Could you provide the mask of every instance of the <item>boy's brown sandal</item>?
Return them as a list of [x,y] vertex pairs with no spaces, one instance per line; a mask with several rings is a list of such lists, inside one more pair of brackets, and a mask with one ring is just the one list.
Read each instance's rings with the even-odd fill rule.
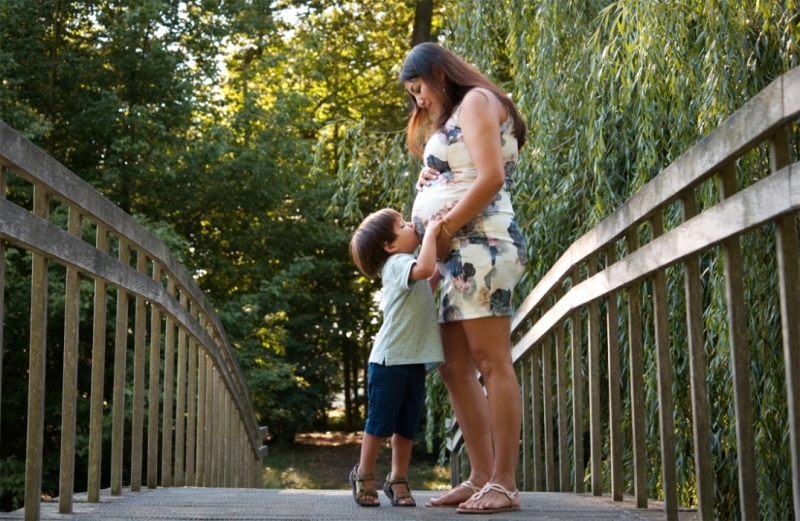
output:
[[[390,500],[393,506],[408,507],[415,507],[416,503],[411,493],[411,490],[408,481],[406,477],[399,477],[391,480],[391,473],[388,474],[383,488],[385,493]],[[391,487],[396,484],[405,484],[409,492],[401,492],[395,494]],[[411,502],[401,503],[399,501],[410,497]]]
[[380,506],[380,502],[366,502],[362,499],[367,496],[377,498],[378,494],[376,490],[372,489],[367,489],[364,484],[364,481],[370,481],[375,479],[374,473],[366,474],[362,475],[358,474],[358,464],[356,464],[351,472],[349,476],[349,481],[352,488],[354,501],[359,505],[365,507],[376,507]]

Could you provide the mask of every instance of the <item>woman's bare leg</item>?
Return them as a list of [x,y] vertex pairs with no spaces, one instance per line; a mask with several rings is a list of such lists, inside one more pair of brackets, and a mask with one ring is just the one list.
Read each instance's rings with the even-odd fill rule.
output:
[[[513,366],[510,348],[510,317],[485,317],[461,322],[475,363],[482,376],[487,392],[489,416],[494,445],[494,460],[490,482],[501,485],[511,492],[516,490],[516,471],[518,460],[521,423],[521,401],[519,387]],[[482,509],[500,508],[519,503],[519,496],[511,500],[502,493],[491,491],[483,496],[480,500],[465,502],[461,508]]]
[[[451,322],[440,326],[445,358],[445,364],[438,370],[447,388],[456,417],[468,449],[471,471],[469,479],[474,485],[481,487],[490,479],[494,465],[492,445],[492,436],[490,428],[489,405],[485,394],[477,378],[475,363],[469,347],[466,334],[462,326],[463,322]],[[456,505],[466,500],[473,495],[473,491],[465,487],[457,487],[441,497],[431,500],[432,505]]]

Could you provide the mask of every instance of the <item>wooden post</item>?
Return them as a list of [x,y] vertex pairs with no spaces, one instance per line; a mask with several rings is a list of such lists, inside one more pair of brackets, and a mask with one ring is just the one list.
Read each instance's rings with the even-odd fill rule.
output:
[[539,362],[541,351],[541,344],[535,344],[531,350],[530,358],[532,382],[532,418],[531,422],[532,426],[532,449],[534,473],[534,491],[545,491],[545,466],[542,451],[543,442],[542,437],[542,399],[541,370]]
[[[556,329],[556,370],[558,401],[558,424],[559,440],[558,444],[559,464],[559,475],[560,479],[558,492],[566,492],[569,490],[569,461],[567,445],[568,433],[567,420],[566,389],[567,385],[566,378],[566,360],[565,329],[564,322],[560,321]],[[556,291],[556,297],[558,301],[564,296],[560,284]]]
[[[186,416],[186,392],[187,348],[186,344],[187,338],[186,332],[183,327],[179,327],[178,334],[177,383],[176,414],[175,455],[174,478],[176,486],[184,486],[185,482]],[[188,297],[185,289],[181,289],[180,301],[184,309],[188,309]]]
[[[800,424],[800,348],[800,323],[797,319],[800,315],[800,262],[798,258],[798,233],[794,214],[789,214],[779,219],[776,224],[776,239],[780,289],[782,334],[785,365],[792,465],[793,496],[794,518],[800,520]],[[791,163],[791,152],[788,128],[784,127],[770,140],[770,164],[772,172],[777,172]]]
[[[157,472],[158,468],[158,432],[159,424],[160,362],[161,322],[161,313],[159,307],[151,304],[151,327],[149,363],[149,399],[148,422],[148,442],[147,483],[148,490],[157,488],[158,477]],[[162,277],[161,265],[154,260],[152,278],[160,284]]]
[[[145,299],[137,295],[136,300],[134,340],[134,366],[133,389],[131,449],[131,491],[136,492],[141,491],[143,458],[144,410],[146,331],[147,312]],[[137,249],[137,272],[147,276],[147,256],[142,248]]]
[[189,343],[189,364],[187,374],[188,379],[187,400],[186,408],[187,412],[186,455],[186,469],[185,486],[195,486],[196,436],[196,431],[197,427],[196,420],[197,417],[196,412],[197,400],[196,396],[198,371],[197,370],[197,341],[192,336]]
[[[0,239],[0,404],[2,404],[2,380],[3,358],[2,350],[4,334],[4,301],[6,246],[4,241]],[[5,166],[0,165],[0,199],[6,199],[7,183],[7,170]]]
[[[743,521],[758,520],[758,509],[754,433],[747,333],[747,319],[745,308],[743,262],[740,239],[738,236],[723,243],[727,305],[736,415],[737,446],[741,513]],[[724,200],[736,193],[736,175],[734,166],[730,165],[719,175],[720,199]]]
[[[68,266],[66,276],[65,307],[65,328],[63,362],[61,447],[59,498],[59,514],[71,514],[73,506],[76,423],[79,325],[80,319],[80,278],[77,269]],[[80,213],[74,208],[70,206],[69,211],[68,231],[70,235],[80,238],[82,221]]]
[[[706,379],[706,358],[704,349],[702,295],[699,256],[695,255],[684,260],[684,280],[692,398],[694,454],[698,501],[698,518],[702,521],[710,521],[714,519],[713,498],[713,483],[714,469],[710,444],[711,435],[709,415],[709,406]],[[682,197],[683,221],[685,222],[697,215],[697,204],[694,191]]]
[[557,488],[555,474],[555,468],[553,438],[553,404],[552,381],[552,339],[550,335],[547,335],[542,344],[542,372],[543,394],[543,422],[544,434],[543,438],[545,450],[545,464],[546,490],[553,493]]
[[[664,508],[668,521],[678,521],[678,512],[674,420],[673,416],[674,410],[672,388],[667,297],[666,270],[660,269],[654,274],[654,307],[655,337],[657,357],[660,432],[661,440],[662,470],[662,480],[664,495]],[[654,241],[664,234],[662,211],[658,210],[651,219],[651,225]]]
[[[646,437],[645,426],[644,391],[644,379],[641,309],[640,284],[638,281],[628,286],[628,332],[632,429],[634,475],[634,490],[637,508],[647,509],[648,505]],[[629,232],[626,242],[629,256],[639,248],[638,232],[634,229]]]
[[[124,415],[128,318],[128,293],[122,288],[117,288],[117,305],[115,347],[115,360],[113,392],[112,433],[111,478],[111,495],[120,497],[122,490],[123,450],[124,432]],[[128,266],[130,259],[130,248],[128,242],[122,238],[119,238],[119,261]]]
[[[48,261],[44,256],[33,252],[32,258],[31,313],[29,355],[29,379],[25,490],[25,521],[38,521],[40,512],[43,454],[46,351],[48,277]],[[44,220],[49,220],[49,197],[42,186],[34,184],[34,215]]]
[[[573,410],[573,440],[575,487],[575,493],[584,493],[584,487],[583,420],[583,389],[581,343],[581,321],[579,309],[574,309],[571,318],[571,343],[572,357],[571,366],[572,370]],[[572,270],[571,277],[572,287],[577,286],[580,281],[577,267]]]
[[[93,344],[92,353],[92,370],[90,424],[88,473],[87,498],[89,503],[98,503],[101,477],[104,392],[104,377],[107,310],[107,287],[105,282],[100,279],[95,279],[94,284]],[[108,230],[103,224],[98,224],[96,230],[96,247],[99,252],[106,253],[108,248]]]
[[211,357],[206,356],[206,392],[204,404],[205,412],[204,473],[203,482],[203,486],[208,487],[212,486],[212,465],[214,449],[214,438],[213,440],[214,431],[213,427],[214,423],[213,408],[214,400],[213,387],[215,379],[213,368],[213,363]]
[[[164,377],[162,431],[162,487],[173,487],[172,470],[173,410],[175,369],[174,364],[175,340],[175,324],[171,316],[166,315]],[[174,297],[176,293],[175,277],[170,275],[168,281],[168,292]]]
[[198,379],[197,404],[197,438],[196,467],[195,486],[201,487],[205,484],[204,480],[205,474],[205,453],[206,449],[205,444],[205,410],[206,388],[206,374],[205,365],[206,357],[203,351],[198,351],[198,367],[197,371]]
[[[533,436],[531,401],[531,355],[523,355],[520,360],[520,389],[522,396],[522,469],[523,491],[531,491],[533,482],[532,475],[532,456],[531,452],[533,448],[532,436]],[[461,482],[457,481],[454,486]]]
[[[602,421],[601,417],[599,360],[600,355],[599,334],[599,320],[598,301],[589,302],[588,313],[589,380],[590,410],[591,462],[592,495],[597,496],[602,495],[603,487],[602,464]],[[597,260],[594,254],[587,259],[588,273],[589,279],[597,273]]]
[[[622,501],[624,488],[622,462],[621,406],[620,387],[619,338],[619,329],[617,299],[617,291],[607,297],[607,331],[608,363],[609,415],[609,423],[612,497],[614,501]],[[607,268],[616,263],[616,245],[613,241],[606,250],[606,264]]]

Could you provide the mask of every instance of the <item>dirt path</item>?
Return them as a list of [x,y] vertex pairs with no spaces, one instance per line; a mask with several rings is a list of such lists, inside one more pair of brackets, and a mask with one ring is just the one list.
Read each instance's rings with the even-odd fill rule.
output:
[[[357,434],[336,432],[298,434],[293,445],[283,445],[269,444],[269,454],[265,460],[265,483],[267,488],[324,489],[349,489],[347,478],[350,471],[359,460],[361,435]],[[449,470],[435,465],[432,457],[422,456],[412,460],[410,475],[412,486],[420,490],[440,490],[448,488],[449,480]],[[376,472],[380,479],[391,470],[391,454],[388,444],[381,451],[378,462]]]

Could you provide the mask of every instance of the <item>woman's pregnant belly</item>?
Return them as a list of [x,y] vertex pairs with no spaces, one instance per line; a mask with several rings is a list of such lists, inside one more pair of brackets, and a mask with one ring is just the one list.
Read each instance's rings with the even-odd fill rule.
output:
[[[477,176],[475,170],[462,170],[442,174],[421,192],[417,194],[412,210],[412,221],[415,225],[415,229],[421,241],[428,223],[437,217],[446,215],[466,193]],[[454,234],[454,236],[503,236],[507,235],[508,226],[514,217],[514,213],[508,192],[502,189],[480,214]]]

